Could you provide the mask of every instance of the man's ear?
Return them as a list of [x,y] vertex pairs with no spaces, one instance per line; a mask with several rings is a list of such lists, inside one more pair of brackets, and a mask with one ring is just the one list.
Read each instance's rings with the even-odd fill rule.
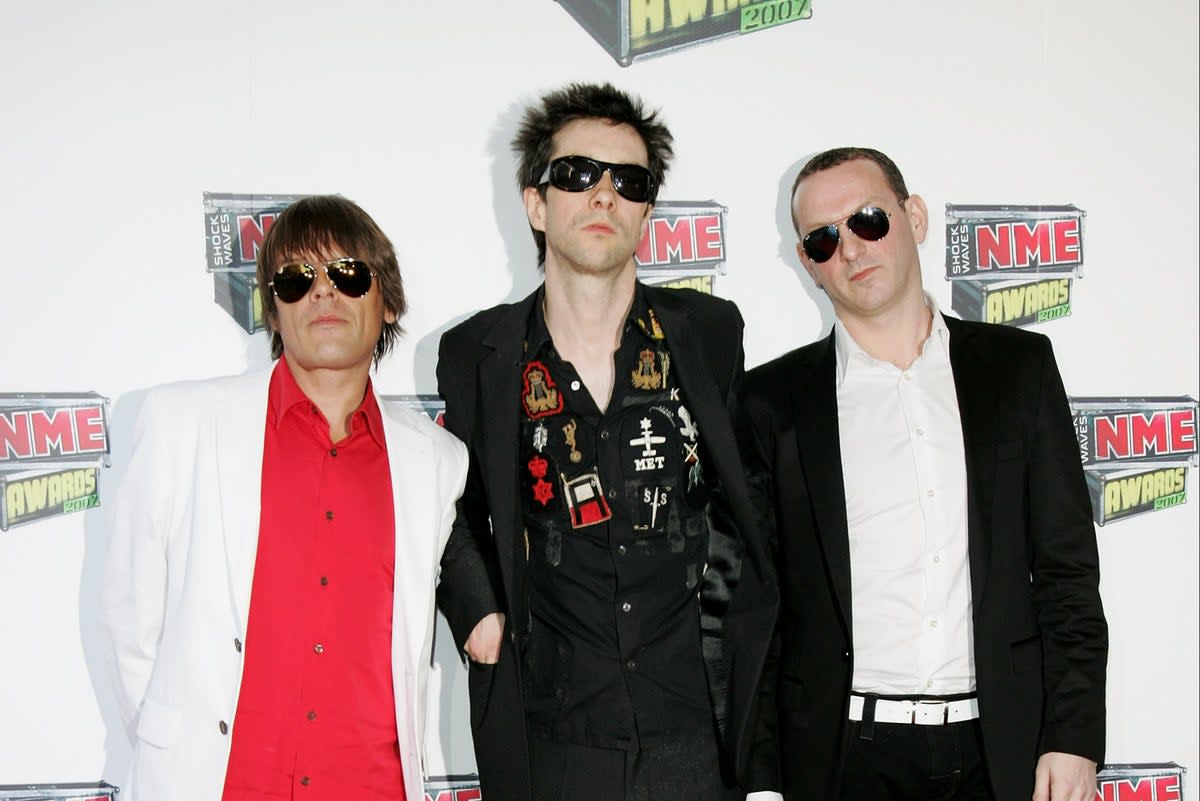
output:
[[922,244],[928,232],[928,211],[925,203],[919,195],[913,194],[906,199],[903,206],[910,223],[914,239],[918,244]]
[[546,198],[538,187],[526,187],[523,191],[522,196],[530,226],[534,230],[545,233],[545,216]]

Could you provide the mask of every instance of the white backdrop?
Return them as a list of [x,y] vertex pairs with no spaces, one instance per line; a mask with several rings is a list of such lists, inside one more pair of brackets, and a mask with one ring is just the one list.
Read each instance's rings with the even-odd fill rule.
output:
[[[477,309],[524,296],[540,280],[506,145],[522,105],[569,80],[610,80],[660,106],[676,137],[677,158],[662,199],[715,201],[727,207],[727,272],[715,292],[739,303],[747,322],[746,351],[751,366],[823,334],[833,316],[798,268],[785,194],[799,160],[828,146],[871,145],[890,153],[933,212],[934,229],[922,251],[926,287],[949,310],[939,215],[945,203],[1074,204],[1086,211],[1084,278],[1075,281],[1072,316],[1036,327],[1053,338],[1069,395],[1196,395],[1198,390],[1198,11],[1192,0],[1013,0],[1007,4],[814,0],[813,18],[621,68],[552,0],[407,3],[394,1],[4,2],[0,38],[0,241],[5,242],[0,392],[96,391],[114,400],[113,468],[101,472],[101,502],[121,470],[127,425],[140,390],[163,381],[245,371],[268,360],[266,335],[249,336],[212,301],[212,278],[204,270],[201,192],[341,193],[361,203],[396,243],[409,296],[408,334],[375,378],[384,394],[434,393],[433,365],[439,334]],[[130,758],[100,659],[94,607],[105,535],[93,510],[0,533],[0,783],[106,778],[119,783]],[[1199,764],[1197,502],[1100,528],[1102,590],[1111,627],[1108,761]],[[463,716],[463,676],[441,637],[442,706],[430,768],[461,772],[472,768]]]

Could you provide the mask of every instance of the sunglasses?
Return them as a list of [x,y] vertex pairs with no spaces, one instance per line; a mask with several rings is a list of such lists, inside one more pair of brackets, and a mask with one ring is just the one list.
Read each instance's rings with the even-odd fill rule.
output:
[[[365,262],[349,258],[339,258],[320,265],[336,290],[347,297],[357,298],[366,294],[371,288],[373,273]],[[284,264],[279,268],[269,283],[276,298],[285,303],[293,303],[305,297],[315,282],[318,269],[309,263],[299,262]]]
[[878,241],[885,237],[890,229],[889,219],[892,213],[874,205],[869,205],[839,221],[814,229],[803,237],[802,244],[804,251],[814,263],[823,263],[829,260],[836,251],[840,241],[839,227],[842,223],[859,238],[868,241]]
[[635,164],[613,164],[578,155],[569,155],[552,160],[539,180],[538,186],[548,183],[563,191],[580,192],[590,189],[597,185],[606,171],[611,175],[613,185],[618,194],[632,202],[641,203],[653,202],[657,188],[655,178],[648,168]]

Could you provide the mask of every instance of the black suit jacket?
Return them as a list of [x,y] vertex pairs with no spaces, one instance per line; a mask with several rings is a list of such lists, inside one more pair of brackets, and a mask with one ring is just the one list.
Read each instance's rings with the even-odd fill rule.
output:
[[[499,610],[508,613],[507,631],[499,662],[494,667],[471,663],[469,681],[474,741],[482,788],[489,801],[529,801],[529,761],[521,692],[519,647],[528,625],[526,558],[518,490],[519,401],[526,332],[537,292],[520,302],[483,310],[442,337],[437,372],[440,391],[446,403],[445,426],[468,445],[471,461],[467,485],[443,560],[438,598],[460,648],[483,615]],[[715,472],[719,503],[712,503],[708,566],[701,585],[702,641],[716,721],[725,743],[727,774],[748,748],[748,716],[754,707],[755,685],[770,639],[778,596],[767,580],[765,545],[753,533],[753,520],[727,406],[743,373],[742,320],[733,303],[691,291],[642,287],[666,334],[687,404],[696,417],[708,467]]]
[[[1017,329],[945,318],[950,332],[950,355],[964,439],[967,480],[968,542],[977,687],[986,760],[997,801],[1026,801],[1031,796],[1037,756],[1050,750],[1078,754],[1102,763],[1104,750],[1107,629],[1098,592],[1098,559],[1090,505],[1067,401],[1048,338]],[[766,517],[762,526],[778,534],[774,546],[781,600],[778,624],[764,678],[750,789],[781,789],[786,799],[836,798],[845,748],[853,659],[850,552],[838,428],[833,335],[761,366],[748,373],[735,423],[748,471],[752,497]]]

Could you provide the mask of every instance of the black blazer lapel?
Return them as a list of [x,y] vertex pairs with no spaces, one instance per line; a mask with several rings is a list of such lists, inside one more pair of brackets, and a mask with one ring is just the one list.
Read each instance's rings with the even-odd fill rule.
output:
[[993,378],[994,372],[992,354],[984,339],[976,336],[970,327],[953,318],[944,317],[950,333],[950,359],[954,378],[964,444],[964,455],[967,483],[967,527],[973,610],[979,611],[986,587],[992,538],[991,524],[997,449],[996,402],[997,390]]
[[699,347],[701,339],[694,330],[691,318],[687,311],[673,303],[671,298],[660,293],[653,293],[647,288],[648,299],[667,335],[671,353],[679,366],[678,377],[686,403],[696,414],[702,440],[719,478],[726,481],[741,471],[734,434],[728,417],[726,399],[720,395],[716,379]]
[[824,342],[816,361],[798,377],[796,397],[797,409],[795,428],[800,461],[803,467],[816,522],[817,532],[829,571],[842,621],[848,636],[852,633],[851,600],[851,574],[846,503],[840,448],[836,386],[836,351],[832,333]]
[[480,405],[476,423],[483,441],[481,456],[483,477],[492,517],[492,525],[508,608],[515,618],[514,625],[524,620],[525,606],[518,566],[524,564],[525,556],[518,499],[519,399],[521,388],[521,363],[524,358],[526,332],[530,310],[537,296],[537,292],[509,308],[483,338],[482,345],[489,351],[480,363],[478,371],[478,397]]

